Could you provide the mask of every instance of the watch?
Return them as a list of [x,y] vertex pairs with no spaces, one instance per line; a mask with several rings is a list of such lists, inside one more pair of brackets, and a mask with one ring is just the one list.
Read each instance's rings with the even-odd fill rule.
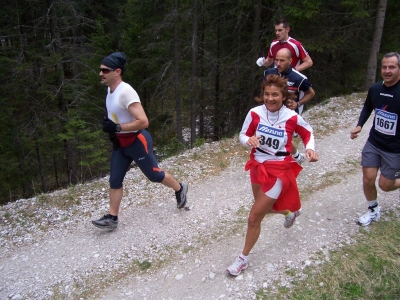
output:
[[121,130],[121,125],[120,124],[116,124],[116,132],[120,132]]

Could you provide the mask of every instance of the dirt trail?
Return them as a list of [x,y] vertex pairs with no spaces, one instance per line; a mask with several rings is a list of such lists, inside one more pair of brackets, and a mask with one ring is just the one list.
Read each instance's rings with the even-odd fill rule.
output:
[[[352,242],[352,238],[360,229],[355,223],[358,215],[365,212],[366,207],[362,191],[360,169],[358,162],[361,149],[365,142],[370,126],[371,119],[357,140],[349,140],[349,128],[344,128],[316,142],[320,159],[319,163],[306,163],[298,180],[303,199],[302,214],[290,230],[283,228],[283,217],[279,215],[270,216],[264,220],[260,238],[250,255],[250,267],[236,278],[226,275],[225,270],[242,249],[246,227],[246,220],[252,201],[248,172],[244,171],[243,159],[234,159],[231,165],[218,176],[213,176],[189,186],[190,211],[179,211],[171,204],[174,200],[169,190],[158,185],[147,183],[133,171],[130,180],[137,178],[138,185],[129,188],[134,195],[144,194],[134,200],[125,200],[121,211],[119,228],[115,231],[103,231],[93,227],[87,217],[82,222],[82,216],[64,223],[60,212],[51,214],[54,226],[45,234],[34,232],[22,234],[17,242],[3,246],[0,252],[0,299],[217,299],[253,299],[258,290],[279,285],[289,287],[292,276],[301,277],[303,268],[325,262],[329,250]],[[398,204],[398,191],[389,193],[379,192],[383,211]],[[109,207],[105,198],[100,205],[82,204],[80,209],[90,216],[97,216],[98,212]],[[28,205],[25,200],[11,206],[2,208],[2,216],[19,205]],[[2,238],[10,234],[10,227],[3,223],[1,230]],[[145,197],[150,197],[152,201],[141,201]],[[103,189],[97,194],[106,197]],[[138,261],[144,270],[140,271]],[[152,266],[146,270],[146,263]]]
[[[102,294],[101,299],[255,299],[255,292],[261,289],[273,286],[277,283],[282,286],[289,286],[293,277],[287,275],[285,271],[295,270],[295,277],[301,277],[304,267],[323,263],[330,249],[352,243],[352,237],[360,230],[356,222],[357,216],[366,211],[362,189],[360,168],[357,163],[343,180],[322,190],[311,193],[303,203],[302,215],[298,218],[294,226],[288,230],[283,227],[283,217],[278,214],[264,219],[261,236],[250,255],[250,267],[236,278],[226,274],[225,269],[240,252],[243,246],[246,223],[237,232],[227,232],[215,242],[199,249],[195,249],[171,261],[158,271],[148,275],[132,276],[114,285]],[[321,160],[316,164],[306,163],[299,179],[300,190],[313,183],[311,176],[317,174],[316,181],[328,172],[333,173],[345,163],[356,160],[365,141],[368,130],[364,130],[358,140],[349,140],[349,129],[343,129],[333,135],[317,141],[317,147]],[[248,181],[248,174],[241,169],[227,171],[218,178],[210,180],[216,189],[222,189],[225,195],[214,199],[213,205],[223,208],[232,191],[242,191],[249,202],[251,193]],[[398,191],[389,193],[379,192],[386,199],[380,202],[384,210],[398,203]],[[198,199],[195,206],[199,206],[206,187],[201,185],[192,189],[191,198]],[[315,254],[321,251],[325,256]],[[370,128],[368,123],[364,128]]]

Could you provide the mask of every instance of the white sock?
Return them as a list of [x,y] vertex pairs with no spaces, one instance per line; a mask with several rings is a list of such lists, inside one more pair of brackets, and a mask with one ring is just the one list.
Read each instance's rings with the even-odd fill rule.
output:
[[297,158],[298,157],[300,153],[299,154],[298,149],[295,154],[291,155],[294,157],[292,158]]
[[248,256],[246,256],[241,253],[239,256],[240,257],[246,262],[248,261]]
[[374,206],[375,204],[378,205],[377,199],[369,201],[367,201],[368,205],[368,207]]

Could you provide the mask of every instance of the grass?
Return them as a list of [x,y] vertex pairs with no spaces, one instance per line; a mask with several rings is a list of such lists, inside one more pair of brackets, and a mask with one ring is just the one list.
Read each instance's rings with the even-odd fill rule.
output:
[[[73,185],[65,189],[55,191],[51,193],[44,194],[40,194],[36,196],[38,204],[43,207],[53,207],[66,210],[74,206],[79,206],[81,203],[80,196],[87,192],[88,189],[93,190],[100,190],[105,187],[108,191],[108,182],[95,181],[90,183]],[[90,200],[96,200],[95,198]]]
[[147,261],[139,262],[138,260],[137,263],[141,271],[143,271],[149,269],[151,266],[152,265],[151,262]]
[[[345,299],[385,299],[389,300],[400,299],[400,222],[397,211],[392,211],[391,215],[386,219],[373,224],[366,228],[360,228],[360,233],[355,239],[355,243],[330,252],[329,261],[317,267],[308,267],[302,272],[306,275],[306,279],[300,279],[293,274],[292,289],[285,288],[260,290],[256,292],[257,299],[286,299],[305,300],[324,299],[328,300]],[[292,275],[289,270],[286,274]]]

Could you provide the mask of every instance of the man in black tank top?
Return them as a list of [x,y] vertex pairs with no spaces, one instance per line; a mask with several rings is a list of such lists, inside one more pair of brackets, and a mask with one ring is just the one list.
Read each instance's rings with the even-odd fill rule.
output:
[[380,209],[377,199],[377,191],[375,183],[378,173],[380,169],[379,186],[385,192],[393,191],[400,188],[400,122],[399,118],[400,114],[400,54],[396,52],[391,52],[384,55],[382,61],[381,74],[384,81],[373,84],[369,90],[356,127],[351,132],[350,139],[356,138],[364,125],[373,111],[375,115],[373,124],[367,141],[362,152],[363,188],[366,199],[368,203],[368,212],[358,219],[358,223],[363,226],[367,226],[373,221],[378,221],[380,217]]

